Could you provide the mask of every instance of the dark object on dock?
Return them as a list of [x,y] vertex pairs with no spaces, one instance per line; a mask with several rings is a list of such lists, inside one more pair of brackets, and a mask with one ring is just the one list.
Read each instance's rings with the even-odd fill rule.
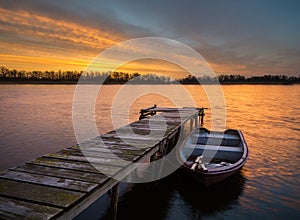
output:
[[156,114],[157,109],[157,105],[153,105],[155,106],[149,108],[143,109],[140,110],[140,115],[139,120],[143,119],[150,115],[151,116]]
[[195,128],[190,134],[180,147],[178,158],[183,163],[183,167],[205,186],[209,186],[219,182],[225,179],[233,174],[243,167],[249,155],[248,148],[243,135],[241,131],[232,129],[229,129],[224,132],[210,131],[204,128]]

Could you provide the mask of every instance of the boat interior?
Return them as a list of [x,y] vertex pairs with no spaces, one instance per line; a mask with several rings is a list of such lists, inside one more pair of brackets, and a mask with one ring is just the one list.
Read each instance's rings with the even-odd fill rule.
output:
[[221,164],[225,165],[232,164],[238,161],[242,157],[244,148],[239,132],[236,130],[229,129],[224,132],[211,132],[204,128],[195,129],[186,143],[181,152],[186,159],[187,157],[187,163],[193,163],[198,160],[200,155],[202,161],[210,161],[210,164]]

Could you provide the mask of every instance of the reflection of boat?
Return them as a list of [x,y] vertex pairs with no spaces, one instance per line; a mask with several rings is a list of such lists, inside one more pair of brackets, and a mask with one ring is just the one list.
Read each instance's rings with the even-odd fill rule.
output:
[[178,157],[183,164],[183,167],[189,171],[193,176],[206,186],[209,186],[225,179],[240,169],[245,164],[248,157],[248,148],[244,138],[242,132],[238,130],[229,129],[224,132],[210,131],[204,128],[195,128],[181,145]]
[[238,171],[228,178],[223,181],[208,188],[201,185],[200,186],[198,180],[194,181],[194,178],[189,178],[190,174],[183,169],[179,169],[177,172],[176,187],[179,197],[183,202],[181,202],[179,207],[182,211],[187,216],[186,219],[205,219],[206,217],[214,219],[215,218],[222,218],[224,215],[219,213],[227,213],[227,211],[235,209],[238,202],[245,189],[245,184],[247,180],[245,179],[243,170],[242,169]]

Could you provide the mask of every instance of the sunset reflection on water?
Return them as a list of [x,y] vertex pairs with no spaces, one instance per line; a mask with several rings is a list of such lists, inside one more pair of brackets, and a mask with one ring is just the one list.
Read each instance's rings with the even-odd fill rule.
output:
[[[242,130],[250,150],[250,156],[246,164],[239,174],[231,179],[207,191],[186,176],[176,173],[159,182],[142,185],[124,186],[121,192],[119,215],[125,219],[128,212],[134,213],[135,201],[141,201],[144,197],[141,191],[148,195],[149,203],[153,205],[157,200],[156,196],[162,195],[164,206],[155,206],[158,212],[153,214],[153,218],[161,216],[165,219],[173,219],[174,213],[183,218],[193,217],[207,219],[212,218],[238,219],[242,218],[255,219],[273,218],[278,219],[299,219],[300,198],[299,194],[300,178],[299,170],[300,132],[300,86],[260,85],[223,85],[222,89],[226,100],[226,127]],[[0,142],[1,168],[4,169],[49,152],[53,152],[76,143],[72,125],[72,102],[74,86],[70,85],[0,85],[0,98],[1,102],[0,113]],[[120,85],[108,85],[102,87],[97,99],[95,116],[99,132],[104,133],[114,128],[111,122],[111,107],[113,98],[120,88]],[[156,104],[161,107],[165,106],[169,107],[173,104],[168,98],[152,94],[142,96],[135,101],[129,112],[128,121],[134,121],[138,119],[140,109]],[[198,107],[207,107],[204,126],[209,128],[211,124],[211,107],[208,99],[200,86],[186,86]],[[106,215],[106,204],[110,202],[107,196],[98,201],[97,209],[101,207],[97,217],[93,214],[98,219]],[[78,218],[91,217],[93,208],[89,208]],[[176,87],[167,85],[163,89],[172,89],[176,92]],[[182,97],[182,108],[186,97]],[[213,202],[220,200],[214,206]],[[122,117],[122,108],[119,113]]]

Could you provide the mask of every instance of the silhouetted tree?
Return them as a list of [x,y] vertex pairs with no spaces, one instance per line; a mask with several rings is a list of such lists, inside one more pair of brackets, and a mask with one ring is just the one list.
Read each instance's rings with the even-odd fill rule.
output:
[[[105,73],[80,71],[62,71],[60,70],[56,72],[54,71],[25,71],[23,70],[19,71],[15,69],[10,70],[1,65],[0,70],[0,81],[7,81],[11,80],[28,82],[29,81],[52,81],[56,82],[60,81],[64,82],[65,81],[72,82],[76,83],[82,76],[83,81],[89,83],[101,82],[110,83],[116,83],[121,84],[130,81],[130,83],[141,83],[148,84],[146,83],[159,84],[172,83],[171,77],[165,76],[159,76],[155,74],[151,73],[146,74],[134,73],[131,74],[122,72],[109,72]],[[266,74],[262,76],[253,76],[246,78],[245,76],[238,74],[222,74],[217,77],[212,78],[206,75],[197,78],[194,76],[190,75],[184,78],[176,80],[183,84],[192,84],[207,83],[207,84],[219,82],[221,83],[274,83],[287,84],[300,83],[300,76],[287,76],[283,74],[277,75]]]

